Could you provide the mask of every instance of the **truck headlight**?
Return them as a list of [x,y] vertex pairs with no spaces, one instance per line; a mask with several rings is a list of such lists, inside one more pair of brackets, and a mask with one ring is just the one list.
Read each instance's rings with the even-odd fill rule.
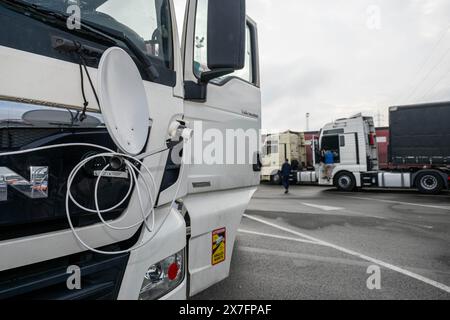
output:
[[149,267],[144,277],[144,279],[140,293],[139,300],[153,300],[158,299],[169,293],[183,282],[185,271],[185,255],[184,250],[163,260]]

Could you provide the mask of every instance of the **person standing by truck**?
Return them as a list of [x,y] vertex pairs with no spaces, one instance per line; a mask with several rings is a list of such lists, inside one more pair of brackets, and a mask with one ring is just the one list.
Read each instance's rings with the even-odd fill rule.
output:
[[324,149],[324,160],[325,168],[326,178],[329,182],[332,179],[332,175],[334,167],[334,153],[330,150]]
[[282,167],[281,172],[282,182],[285,189],[285,194],[288,194],[289,192],[290,180],[289,182],[291,171],[292,171],[292,167],[290,164],[288,159],[286,159],[286,160]]

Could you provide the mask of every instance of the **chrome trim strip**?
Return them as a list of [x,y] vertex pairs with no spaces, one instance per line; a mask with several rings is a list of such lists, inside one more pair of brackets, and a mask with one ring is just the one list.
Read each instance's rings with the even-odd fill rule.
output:
[[[46,101],[30,99],[7,96],[5,96],[0,94],[0,101],[6,101],[20,103],[33,105],[37,106],[41,106],[57,108],[63,109],[82,110],[82,106],[67,105],[65,104],[59,103],[55,103]],[[87,111],[95,113],[99,113],[101,112],[97,109],[91,108],[87,108]]]
[[78,117],[81,112],[80,108],[70,108],[59,105],[46,106],[39,104],[7,100],[2,100],[0,96],[0,129],[5,128],[103,128],[105,127],[102,115],[97,112],[86,112],[87,119],[81,122]]

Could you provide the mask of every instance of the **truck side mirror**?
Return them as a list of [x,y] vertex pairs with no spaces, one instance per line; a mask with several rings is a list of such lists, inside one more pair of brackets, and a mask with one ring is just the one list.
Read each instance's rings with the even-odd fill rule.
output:
[[207,51],[207,62],[209,71],[205,72],[201,75],[202,82],[208,82],[213,79],[219,77],[232,73],[237,70],[243,69],[245,65],[246,9],[246,4],[245,0],[208,0],[208,12],[207,35],[208,42]]

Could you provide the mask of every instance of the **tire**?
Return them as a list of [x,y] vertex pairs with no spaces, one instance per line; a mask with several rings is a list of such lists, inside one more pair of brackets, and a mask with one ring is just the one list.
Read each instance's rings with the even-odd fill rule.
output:
[[423,172],[418,175],[416,179],[416,185],[419,190],[420,193],[427,194],[438,194],[442,191],[444,187],[444,183],[442,180],[442,178],[438,173],[434,172]]
[[341,172],[334,177],[334,184],[338,190],[346,192],[350,192],[355,190],[356,186],[356,182],[355,178],[353,174],[349,172]]
[[272,175],[270,179],[271,184],[276,185],[280,185],[282,184],[282,180],[280,175],[278,174],[274,174],[276,175]]

